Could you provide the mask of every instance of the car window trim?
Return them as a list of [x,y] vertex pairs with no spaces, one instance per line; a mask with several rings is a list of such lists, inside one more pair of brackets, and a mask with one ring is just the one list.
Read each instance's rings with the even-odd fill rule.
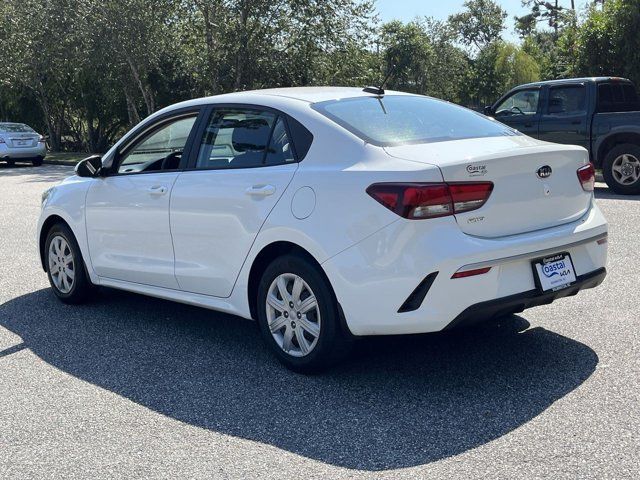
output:
[[[183,171],[200,171],[248,169],[261,168],[285,165],[296,163],[302,161],[298,157],[290,130],[288,121],[289,115],[282,111],[275,108],[257,104],[237,103],[215,103],[208,105],[204,112],[203,117],[193,144],[190,157],[186,166]],[[283,120],[294,158],[293,162],[283,162],[275,164],[264,164],[268,152],[265,152],[262,165],[229,167],[219,168],[214,167],[202,168],[197,168],[197,159],[205,130],[215,110],[224,109],[226,108],[233,109],[243,109],[265,111],[275,114],[276,117],[269,136],[267,146],[271,143],[274,129],[279,117]]]
[[[146,174],[151,174],[172,173],[184,171],[188,163],[188,158],[190,157],[195,133],[198,129],[202,119],[204,108],[200,106],[174,110],[138,126],[128,137],[126,141],[123,145],[118,147],[110,171],[105,175],[106,177],[139,175]],[[122,157],[126,155],[129,151],[137,145],[145,138],[172,121],[189,117],[195,117],[195,121],[187,139],[181,160],[179,168],[170,170],[160,170],[120,173],[117,171],[120,166]]]

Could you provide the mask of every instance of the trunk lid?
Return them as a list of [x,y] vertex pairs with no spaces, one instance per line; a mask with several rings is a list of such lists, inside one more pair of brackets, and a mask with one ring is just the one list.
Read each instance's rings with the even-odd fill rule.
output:
[[13,132],[9,133],[4,133],[0,135],[4,137],[10,147],[15,148],[28,148],[36,146],[38,142],[40,136],[36,133],[24,132],[26,133],[18,132]]
[[[386,153],[397,158],[435,165],[439,168],[445,182],[491,181],[495,184],[488,202],[479,209],[456,215],[456,219],[462,231],[470,235],[491,238],[506,236],[548,228],[572,222],[582,217],[589,208],[592,194],[583,190],[577,175],[577,169],[588,163],[587,151],[580,147],[552,144],[535,140],[525,136],[510,137],[506,136],[426,144],[386,147]],[[549,170],[543,167],[550,167],[550,176],[538,175],[539,169]]]

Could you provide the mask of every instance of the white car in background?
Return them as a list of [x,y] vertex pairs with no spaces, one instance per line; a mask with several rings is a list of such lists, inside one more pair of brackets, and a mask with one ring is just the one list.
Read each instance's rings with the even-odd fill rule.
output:
[[584,148],[540,142],[474,112],[440,100],[408,94],[347,88],[293,88],[235,93],[185,102],[160,110],[129,132],[103,157],[91,157],[77,165],[76,175],[44,193],[38,231],[41,260],[56,295],[66,303],[84,301],[94,284],[192,304],[257,320],[266,342],[281,361],[297,371],[313,371],[341,358],[354,336],[434,332],[544,304],[600,284],[606,275],[607,224],[594,199],[594,171]]
[[39,134],[33,129],[26,124],[18,123],[14,123],[0,122],[0,161],[5,161],[8,165],[13,166],[17,160],[22,161],[30,161],[35,166],[41,166],[47,153],[45,137]]

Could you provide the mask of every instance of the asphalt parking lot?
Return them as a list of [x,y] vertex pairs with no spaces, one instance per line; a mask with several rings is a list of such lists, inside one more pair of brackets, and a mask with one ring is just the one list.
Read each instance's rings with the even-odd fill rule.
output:
[[601,184],[597,190],[598,202],[610,222],[608,277],[600,288],[478,328],[455,333],[363,340],[347,363],[322,376],[306,377],[286,371],[266,352],[254,323],[214,312],[112,290],[102,290],[94,301],[84,306],[65,306],[55,299],[37,259],[35,235],[41,191],[70,174],[72,168],[60,166],[10,168],[0,167],[0,478],[512,478],[640,478],[640,197],[616,197]]

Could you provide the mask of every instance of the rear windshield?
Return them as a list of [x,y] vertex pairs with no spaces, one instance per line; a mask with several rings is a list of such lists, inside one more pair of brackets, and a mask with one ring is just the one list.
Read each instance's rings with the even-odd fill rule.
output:
[[428,97],[403,95],[391,95],[382,97],[360,97],[315,103],[311,107],[369,143],[381,146],[389,146],[407,144],[429,143],[454,140],[511,135],[521,135],[516,131],[471,110]]
[[14,133],[35,132],[32,128],[24,124],[16,124],[0,123],[0,132]]

